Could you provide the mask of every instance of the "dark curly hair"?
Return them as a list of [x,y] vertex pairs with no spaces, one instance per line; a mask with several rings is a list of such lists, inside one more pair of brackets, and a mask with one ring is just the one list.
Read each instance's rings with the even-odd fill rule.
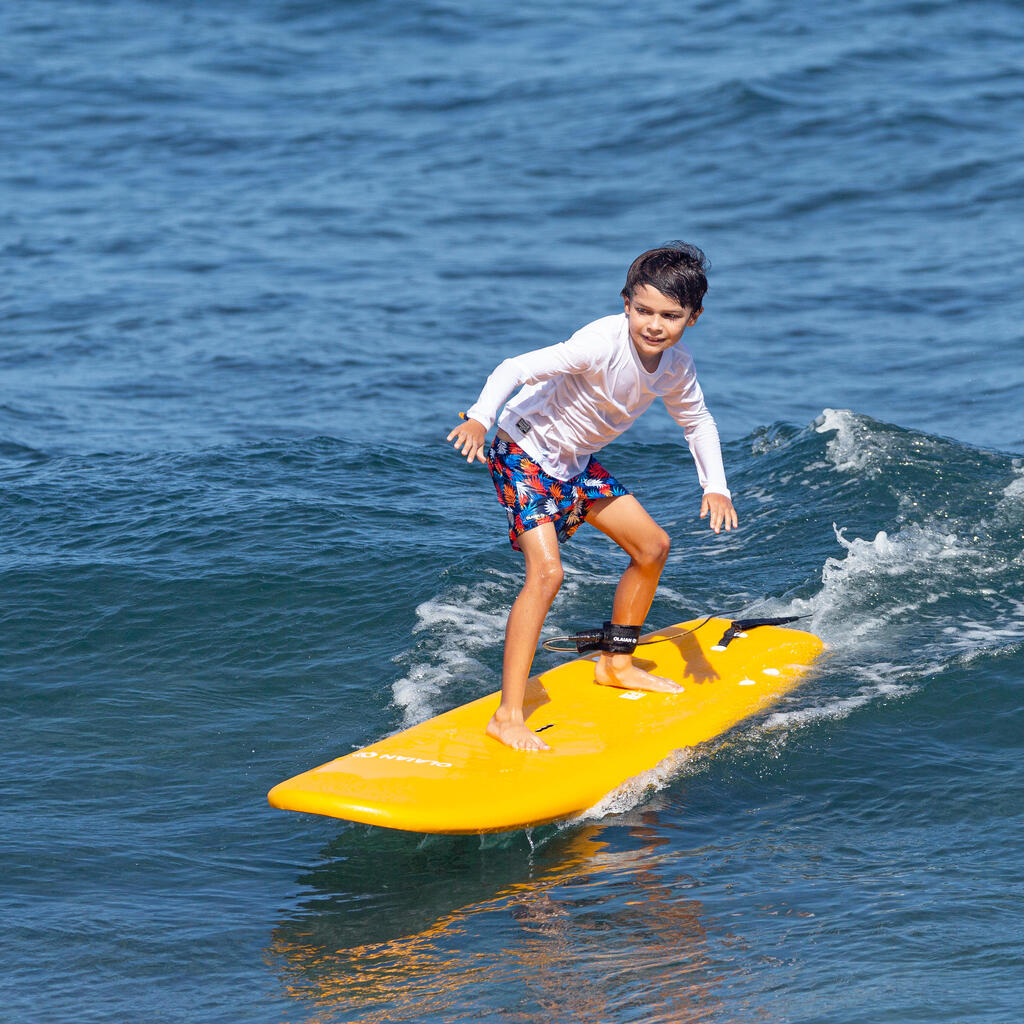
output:
[[634,289],[644,286],[649,286],[674,299],[684,308],[688,307],[695,312],[701,309],[703,299],[708,287],[706,272],[710,266],[702,250],[696,246],[676,240],[645,252],[636,258],[630,267],[621,294],[624,299],[632,300]]

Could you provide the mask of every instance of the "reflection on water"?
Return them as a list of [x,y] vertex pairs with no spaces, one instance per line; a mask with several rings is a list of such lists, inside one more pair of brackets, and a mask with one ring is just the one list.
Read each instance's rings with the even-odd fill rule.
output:
[[275,929],[267,955],[288,994],[305,1007],[316,1007],[316,1021],[407,1021],[506,1020],[691,1022],[707,1019],[721,1007],[715,995],[700,902],[688,895],[692,890],[652,812],[645,812],[625,828],[598,824],[550,834],[532,857],[523,834],[488,839],[437,838],[421,843],[417,837],[371,829],[348,831],[327,850],[325,862],[300,881],[308,887],[296,912]]

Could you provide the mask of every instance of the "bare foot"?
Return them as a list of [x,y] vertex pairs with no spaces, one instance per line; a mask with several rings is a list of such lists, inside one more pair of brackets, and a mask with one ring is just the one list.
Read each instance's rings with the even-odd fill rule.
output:
[[488,735],[513,749],[528,751],[551,751],[550,747],[521,720],[500,720],[496,713],[485,727]]
[[619,655],[613,656],[601,655],[595,667],[595,681],[601,684],[628,689],[669,693],[684,693],[684,688],[673,680],[651,674],[635,665],[629,655]]

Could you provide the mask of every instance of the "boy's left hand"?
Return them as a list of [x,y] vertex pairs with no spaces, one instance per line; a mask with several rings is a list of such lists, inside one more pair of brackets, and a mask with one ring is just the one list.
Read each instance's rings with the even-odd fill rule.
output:
[[710,514],[709,526],[717,535],[723,526],[727,532],[738,526],[737,514],[730,499],[724,495],[718,493],[710,492],[703,496],[700,513],[700,518],[704,518]]

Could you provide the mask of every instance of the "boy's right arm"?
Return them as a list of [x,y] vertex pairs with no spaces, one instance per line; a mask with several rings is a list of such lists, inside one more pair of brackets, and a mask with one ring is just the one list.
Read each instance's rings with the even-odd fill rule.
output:
[[479,462],[487,463],[483,452],[487,432],[493,425],[501,407],[513,392],[526,383],[538,383],[562,373],[575,373],[586,369],[593,355],[584,330],[575,333],[568,341],[504,360],[489,376],[478,399],[463,418],[464,422],[452,430],[447,438],[471,462],[476,458]]
[[468,464],[472,462],[475,458],[482,463],[486,463],[484,452],[486,441],[486,429],[484,425],[473,419],[467,418],[451,431],[447,437],[448,442],[454,440],[453,447],[457,450],[461,450],[461,454],[466,455]]

